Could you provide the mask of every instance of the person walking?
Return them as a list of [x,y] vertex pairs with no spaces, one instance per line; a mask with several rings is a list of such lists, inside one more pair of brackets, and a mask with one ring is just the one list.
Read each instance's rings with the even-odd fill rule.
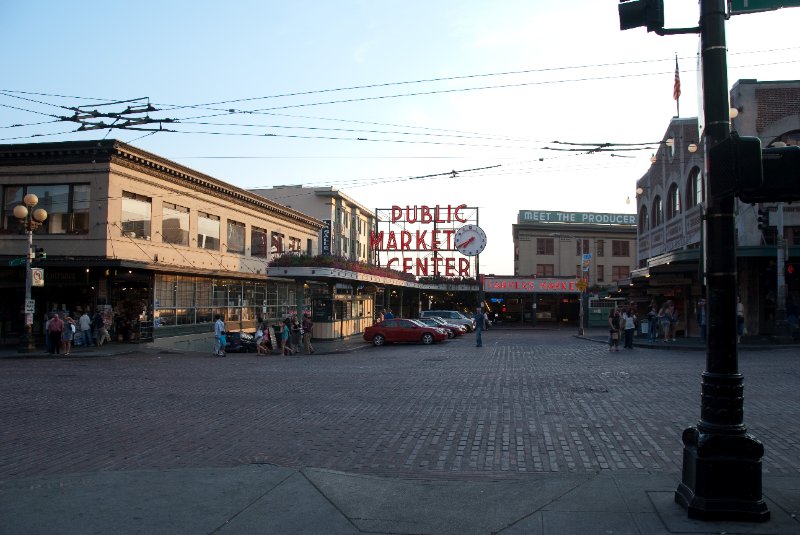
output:
[[62,351],[65,356],[70,355],[71,350],[76,328],[74,320],[67,314],[65,314],[63,322],[62,339]]
[[655,342],[657,336],[658,328],[658,311],[657,306],[655,300],[652,300],[647,314],[648,324],[648,340],[651,342]]
[[672,302],[673,301],[669,300],[664,303],[659,311],[658,315],[658,319],[663,339],[664,342],[668,342],[670,337],[670,327],[672,322],[671,315],[671,310]]
[[290,334],[291,338],[291,347],[293,352],[297,354],[300,352],[300,348],[302,343],[302,329],[300,324],[296,315],[292,317]]
[[634,311],[634,307],[630,306],[622,315],[622,319],[624,326],[624,348],[629,349],[633,349],[633,341],[636,325],[636,315]]
[[53,353],[52,347],[52,343],[51,338],[49,334],[49,324],[52,319],[52,315],[48,313],[45,314],[44,331],[44,336],[46,348],[46,352],[49,354]]
[[736,316],[737,343],[741,343],[741,338],[744,334],[745,316],[744,306],[741,301],[741,297],[737,295]]
[[92,319],[92,328],[94,332],[95,343],[97,347],[101,347],[110,337],[105,326],[105,320],[102,313],[98,310],[97,310]]
[[620,334],[620,328],[621,320],[619,310],[615,307],[610,311],[608,319],[609,329],[609,351],[617,351],[619,350],[618,346]]
[[705,299],[701,298],[697,304],[697,320],[699,328],[700,333],[700,337],[703,343],[707,342],[706,341],[707,331],[707,318],[706,303]]
[[58,355],[60,353],[60,349],[62,345],[62,332],[65,326],[63,322],[57,313],[52,313],[51,318],[48,324],[48,337],[50,341],[50,354],[54,354]]
[[481,307],[477,307],[475,312],[474,319],[476,327],[476,347],[482,347],[482,332],[484,325],[484,316]]
[[85,347],[89,347],[93,345],[92,334],[92,321],[88,313],[88,310],[85,310],[79,319],[79,323],[82,343]]
[[221,357],[225,357],[226,355],[225,349],[227,340],[225,326],[220,314],[215,315],[214,331],[215,341],[214,352],[214,356]]
[[302,326],[303,332],[303,341],[304,349],[306,354],[313,354],[315,351],[311,343],[313,323],[310,312],[304,313]]
[[287,317],[284,321],[282,326],[281,337],[281,342],[282,354],[286,356],[290,356],[294,354],[290,344],[290,338],[291,334],[290,330],[291,318]]

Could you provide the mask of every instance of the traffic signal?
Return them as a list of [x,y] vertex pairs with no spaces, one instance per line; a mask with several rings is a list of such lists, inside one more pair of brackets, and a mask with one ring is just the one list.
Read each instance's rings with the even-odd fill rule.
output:
[[46,259],[47,255],[47,254],[42,247],[36,246],[34,248],[34,258]]
[[794,277],[797,273],[798,269],[800,266],[791,262],[786,262],[785,269],[785,278],[790,279]]
[[763,232],[765,232],[769,226],[769,211],[765,209],[759,209],[757,218],[758,224],[758,228]]
[[709,169],[712,176],[724,176],[730,179],[734,186],[735,195],[742,201],[753,204],[760,202],[791,202],[800,200],[800,146],[770,147],[762,149],[760,139],[756,137],[740,136],[733,132],[729,137],[711,148],[709,152]]
[[620,29],[625,30],[642,26],[646,26],[648,32],[660,30],[664,28],[664,11],[663,0],[633,0],[629,1],[621,0],[618,7],[620,23]]

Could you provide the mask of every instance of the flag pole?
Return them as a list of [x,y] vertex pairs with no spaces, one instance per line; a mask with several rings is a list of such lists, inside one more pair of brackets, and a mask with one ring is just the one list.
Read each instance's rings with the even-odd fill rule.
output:
[[677,52],[675,55],[675,72],[674,76],[673,97],[676,102],[677,113],[677,117],[680,117],[680,104],[679,100],[681,93],[680,75],[679,70]]

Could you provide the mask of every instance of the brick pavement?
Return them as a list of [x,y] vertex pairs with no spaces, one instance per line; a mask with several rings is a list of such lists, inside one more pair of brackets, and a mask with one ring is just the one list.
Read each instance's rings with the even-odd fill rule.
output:
[[[610,354],[605,347],[558,331],[490,331],[484,335],[484,348],[475,348],[471,335],[436,346],[390,346],[346,354],[295,358],[236,355],[222,360],[194,354],[152,354],[80,359],[0,360],[0,480],[39,475],[119,470],[218,467],[257,463],[324,468],[360,473],[449,478],[517,478],[534,473],[592,473],[599,471],[679,472],[681,460],[681,432],[699,416],[700,375],[706,358],[703,353],[641,349]],[[740,369],[745,376],[745,424],[765,445],[764,474],[780,475],[800,473],[800,399],[797,394],[800,377],[793,349],[740,353]]]

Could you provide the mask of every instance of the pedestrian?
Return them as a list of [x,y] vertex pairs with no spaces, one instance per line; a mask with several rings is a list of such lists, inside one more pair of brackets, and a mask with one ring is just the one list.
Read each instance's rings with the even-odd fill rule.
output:
[[70,355],[71,350],[76,330],[75,321],[66,313],[63,320],[62,341],[62,351],[65,356]]
[[64,323],[57,313],[52,313],[50,322],[48,324],[48,335],[50,342],[50,354],[60,354],[60,349],[62,345],[62,332],[64,328]]
[[629,349],[633,349],[633,339],[635,331],[637,318],[632,305],[622,313],[622,319],[624,327],[624,348]]
[[296,315],[291,318],[292,320],[290,330],[291,343],[292,351],[299,354],[302,341],[303,333],[302,328]]
[[105,320],[102,313],[98,310],[94,314],[92,321],[92,328],[94,332],[95,343],[97,347],[101,347],[107,340],[110,341],[110,337],[105,325]]
[[389,308],[390,309],[386,309],[386,311],[384,315],[384,319],[388,320],[389,319],[393,319],[394,317],[394,315],[391,309]]
[[663,339],[662,342],[668,342],[670,335],[670,326],[672,321],[670,311],[672,302],[673,301],[669,300],[664,303],[659,311],[658,315],[658,319]]
[[697,311],[696,315],[700,333],[700,337],[703,343],[707,342],[706,341],[707,331],[707,319],[706,300],[701,298],[697,304]]
[[225,325],[220,314],[215,314],[214,333],[215,340],[214,351],[214,356],[221,357],[225,357],[226,355],[225,349],[227,344]]
[[313,323],[310,312],[304,314],[302,326],[303,332],[303,343],[306,354],[313,354],[315,351],[311,343]]
[[741,342],[741,338],[744,334],[745,316],[744,306],[741,301],[741,297],[737,295],[736,315],[737,343]]
[[47,354],[53,354],[52,346],[52,342],[49,333],[49,324],[52,319],[52,315],[48,313],[45,314],[44,331],[44,336]]
[[477,307],[475,312],[474,319],[476,327],[476,347],[482,347],[482,332],[484,325],[484,316],[481,307]]
[[383,322],[385,318],[385,313],[384,309],[381,309],[378,313],[377,317],[376,318],[376,324]]
[[670,300],[669,303],[668,315],[669,319],[669,330],[670,340],[675,343],[676,340],[676,333],[677,327],[678,313],[672,300]]
[[80,331],[82,343],[85,347],[89,347],[93,345],[92,334],[92,321],[88,313],[88,310],[84,310],[83,314],[80,316],[79,321]]
[[655,342],[657,336],[658,330],[658,311],[655,300],[652,300],[649,308],[647,316],[648,320],[648,338],[650,342]]
[[282,326],[281,335],[281,343],[282,355],[289,356],[293,355],[293,351],[290,344],[290,338],[291,334],[290,329],[291,320],[288,316],[284,321]]
[[608,319],[609,329],[609,351],[618,351],[618,346],[620,334],[620,328],[621,320],[619,310],[615,307],[610,311]]

